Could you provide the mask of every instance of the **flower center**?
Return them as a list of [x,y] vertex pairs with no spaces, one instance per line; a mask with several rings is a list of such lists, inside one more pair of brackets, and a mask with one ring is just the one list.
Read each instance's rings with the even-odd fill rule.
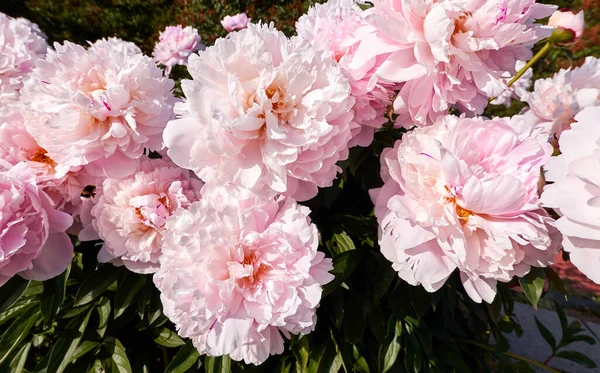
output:
[[261,277],[265,275],[268,272],[269,266],[263,263],[259,255],[257,255],[255,250],[244,249],[244,258],[241,263],[245,270],[246,275],[238,279],[238,284],[241,288],[248,289],[256,286],[260,281]]
[[53,168],[58,164],[51,158],[47,156],[47,152],[45,149],[41,148],[29,159],[34,162],[43,163]]
[[460,33],[464,33],[468,31],[466,27],[466,23],[468,19],[472,16],[472,12],[464,12],[464,13],[454,20],[454,30],[453,35]]
[[134,210],[136,215],[142,223],[149,228],[158,229],[164,226],[165,223],[170,214],[170,204],[166,194],[159,197],[157,196],[146,196],[142,197],[141,203],[134,203]]

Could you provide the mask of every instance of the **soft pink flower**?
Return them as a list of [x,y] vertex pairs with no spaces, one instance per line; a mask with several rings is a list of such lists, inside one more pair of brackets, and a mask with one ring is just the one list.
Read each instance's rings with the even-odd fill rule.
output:
[[505,118],[485,119],[447,116],[439,119],[431,126],[416,129],[404,135],[393,148],[384,150],[381,157],[384,186],[371,192],[379,225],[379,241],[382,253],[392,262],[400,277],[412,285],[422,285],[429,292],[437,291],[455,269],[459,269],[464,287],[470,297],[477,302],[485,301],[491,303],[496,295],[496,281],[507,282],[515,276],[524,276],[532,266],[543,267],[551,263],[560,243],[554,223],[540,205],[538,194],[539,169],[550,157],[552,148],[540,134],[535,134],[518,118],[512,119],[515,123]]
[[554,208],[561,216],[555,224],[563,235],[563,249],[570,253],[570,260],[578,269],[595,282],[600,284],[600,206],[598,202],[600,198],[600,180],[599,176],[600,164],[600,107],[590,107],[584,109],[575,116],[575,121],[568,130],[564,131],[559,141],[561,155],[552,158],[546,167],[545,179],[554,183],[546,186],[542,195],[542,201],[546,207]]
[[[264,362],[270,354],[281,354],[285,348],[282,335],[290,339],[290,334],[307,334],[315,328],[316,310],[321,298],[322,286],[334,278],[329,272],[332,268],[331,260],[318,251],[318,230],[308,217],[310,210],[290,200],[284,201],[256,196],[256,203],[241,210],[237,200],[204,198],[187,209],[177,210],[167,221],[160,268],[153,279],[160,291],[165,313],[175,324],[181,337],[191,338],[199,353],[214,356],[229,354],[232,359],[257,364]],[[213,191],[212,195],[231,196],[232,189],[223,192]]]
[[573,40],[570,42],[573,43],[580,39],[583,34],[585,27],[584,12],[582,11],[576,14],[569,10],[558,10],[552,14],[548,21],[548,25],[562,29],[571,31],[573,34]]
[[214,182],[220,185],[230,182],[253,190],[285,194],[299,200],[307,200],[316,195],[318,187],[330,186],[340,169],[335,163],[348,157],[348,142],[351,137],[354,98],[350,96],[350,86],[335,62],[300,38],[289,39],[270,25],[251,25],[247,28],[217,41],[214,46],[190,57],[188,69],[194,80],[183,80],[181,86],[188,100],[175,106],[180,118],[169,122],[163,134],[170,158],[180,166],[194,171],[205,183]]
[[308,41],[317,49],[327,52],[333,60],[338,61],[344,73],[349,79],[352,90],[352,94],[356,99],[354,107],[356,125],[352,129],[352,139],[349,144],[350,147],[355,145],[368,146],[372,141],[375,130],[380,128],[387,120],[384,115],[387,108],[392,102],[392,98],[394,94],[393,85],[370,82],[376,66],[366,69],[355,69],[350,65],[359,40],[353,35],[365,21],[361,18],[362,11],[354,0],[331,0],[323,4],[316,4],[308,10],[307,14],[303,15],[296,24],[298,36]]
[[7,282],[10,278],[17,274],[26,279],[42,281],[49,279],[58,275],[66,269],[73,256],[73,246],[65,231],[72,223],[72,219],[68,214],[57,211],[54,207],[49,197],[37,187],[35,175],[25,163],[20,163],[7,171],[0,172],[0,286]]
[[202,182],[186,171],[168,161],[159,159],[145,159],[140,162],[138,170],[131,176],[121,179],[106,178],[102,185],[102,193],[91,212],[93,219],[91,223],[98,236],[94,237],[89,235],[89,225],[79,239],[101,238],[105,241],[98,255],[99,261],[106,262],[116,260],[121,261],[130,270],[140,273],[151,273],[156,271],[159,266],[159,260],[166,219],[179,208],[186,208],[193,202],[199,199]]
[[451,107],[456,107],[459,111],[471,114],[481,114],[488,103],[488,98],[500,95],[506,89],[505,78],[514,75],[516,61],[531,59],[531,47],[539,40],[551,34],[553,27],[534,24],[535,20],[550,15],[556,7],[536,3],[532,0],[503,0],[497,1],[475,0],[374,0],[374,6],[363,13],[367,24],[354,33],[360,42],[349,65],[353,69],[369,69],[373,66],[378,66],[371,82],[401,84],[401,89],[394,102],[394,111],[399,114],[398,122],[405,127],[430,124],[438,117],[446,114]]
[[107,54],[114,50],[120,50],[128,55],[134,55],[142,53],[141,49],[132,42],[126,41],[116,37],[111,37],[107,38],[98,39],[95,43],[90,43],[90,48],[98,50],[102,54]]
[[168,75],[174,65],[187,65],[188,58],[193,53],[205,47],[200,42],[201,38],[197,29],[187,26],[184,28],[180,25],[175,26],[168,26],[164,31],[160,32],[160,37],[153,52],[154,59],[159,63],[166,66],[166,72]]
[[171,91],[175,83],[164,76],[152,59],[141,54],[132,55],[118,43],[104,43],[102,48],[91,47],[87,50],[75,44],[66,41],[63,45],[55,43],[55,50],[49,50],[46,59],[37,61],[36,66],[23,87],[22,101],[37,115],[35,120],[26,120],[26,128],[59,166],[68,168],[89,164],[88,171],[117,177],[134,172],[136,164],[135,159],[141,157],[146,147],[155,150],[163,149],[162,132],[168,120],[172,118],[174,97]]
[[46,36],[41,32],[38,26],[23,18],[12,18],[0,12],[0,105],[3,105],[10,101],[17,101],[24,77],[33,69],[36,60],[44,56],[48,47],[46,40]]
[[530,110],[529,115],[534,117],[540,127],[546,131],[551,141],[559,140],[562,132],[569,128],[575,117],[583,108],[591,106],[600,106],[600,59],[588,56],[582,66],[566,70],[562,69],[550,78],[536,80],[533,92],[526,94],[522,99],[529,104]]
[[228,32],[237,31],[242,29],[247,28],[250,20],[245,13],[239,13],[232,16],[225,16],[221,22],[224,29]]
[[[500,95],[493,100],[490,104],[499,105],[503,105],[508,108],[512,105],[512,100],[515,99],[520,100],[528,95],[528,90],[532,84],[533,73],[533,69],[529,68],[514,84],[509,87]],[[526,65],[526,61],[517,61],[516,66],[516,70],[518,71]],[[504,80],[508,83],[512,77]]]

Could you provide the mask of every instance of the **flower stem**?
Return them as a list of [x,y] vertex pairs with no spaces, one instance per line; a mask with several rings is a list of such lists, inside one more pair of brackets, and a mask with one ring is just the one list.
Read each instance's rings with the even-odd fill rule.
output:
[[552,43],[546,41],[546,43],[531,60],[529,60],[525,66],[507,83],[507,87],[509,87],[513,84],[530,68],[548,53],[552,46]]
[[512,358],[523,361],[527,363],[541,368],[553,373],[561,373],[560,371],[553,368],[545,364],[525,357],[520,355],[509,352],[498,351],[492,347],[469,340],[460,339],[457,341],[472,344],[479,347],[491,352],[500,353]]

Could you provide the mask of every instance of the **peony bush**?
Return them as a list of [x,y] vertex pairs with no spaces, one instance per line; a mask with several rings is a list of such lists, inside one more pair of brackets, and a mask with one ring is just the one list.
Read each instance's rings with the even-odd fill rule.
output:
[[[181,22],[161,30],[151,58],[135,43],[110,35],[83,45],[64,40],[49,45],[36,23],[0,14],[0,371],[13,372],[408,372],[530,372],[533,366],[553,371],[549,361],[562,358],[595,369],[594,360],[566,349],[573,341],[596,342],[576,323],[568,323],[560,304],[556,305],[564,333],[558,343],[541,323],[536,324],[553,353],[541,363],[509,351],[506,333],[523,334],[515,316],[515,300],[548,306],[547,292],[567,293],[552,265],[559,256],[569,260],[591,280],[600,284],[600,243],[598,162],[600,101],[600,63],[597,56],[540,78],[539,65],[582,39],[585,16],[532,0],[477,1],[381,0],[366,2],[334,0],[312,6],[295,22],[295,35],[285,35],[276,24],[254,16],[253,9],[220,19],[225,35],[211,43],[198,25]],[[501,105],[516,114],[497,115]]]

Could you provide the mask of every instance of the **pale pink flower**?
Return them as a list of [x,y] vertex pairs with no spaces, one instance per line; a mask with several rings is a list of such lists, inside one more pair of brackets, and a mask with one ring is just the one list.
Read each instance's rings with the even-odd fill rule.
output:
[[175,83],[163,75],[152,59],[141,54],[130,55],[128,50],[117,43],[104,43],[102,48],[91,47],[87,50],[75,44],[66,41],[63,45],[55,43],[55,50],[49,50],[46,59],[38,60],[35,68],[26,81],[23,90],[22,100],[36,116],[35,120],[26,120],[26,127],[29,132],[61,168],[88,165],[88,171],[117,177],[129,174],[135,170],[136,163],[135,159],[141,157],[146,147],[155,150],[163,149],[162,132],[168,120],[173,117],[174,96],[171,91]]
[[[307,334],[315,328],[316,310],[321,298],[322,286],[332,280],[333,276],[327,272],[333,268],[330,260],[317,250],[319,241],[317,228],[309,219],[310,210],[290,200],[256,197],[256,203],[247,208],[240,208],[238,201],[219,198],[216,202],[206,198],[194,203],[187,209],[179,209],[167,220],[160,268],[153,278],[160,292],[165,314],[175,323],[180,336],[191,339],[200,353],[215,356],[228,354],[232,359],[254,364],[261,364],[272,354],[281,354],[285,348],[282,336],[290,339],[290,334]],[[222,192],[214,191],[212,195],[231,196],[232,190]]]
[[570,128],[563,132],[559,142],[561,155],[552,158],[546,167],[545,179],[554,183],[546,186],[541,198],[546,207],[554,208],[561,217],[557,220],[556,224],[563,236],[563,249],[570,253],[570,260],[579,270],[596,283],[600,284],[600,208],[598,202],[600,198],[600,182],[598,171],[600,167],[600,107],[590,107],[584,109],[575,116],[575,122],[571,124]]
[[400,91],[394,102],[394,111],[399,114],[398,123],[408,128],[413,126],[430,124],[438,117],[446,114],[452,106],[467,114],[481,114],[488,103],[488,98],[500,95],[506,89],[505,78],[514,75],[516,61],[531,59],[531,48],[539,40],[550,35],[553,27],[534,24],[535,20],[550,15],[556,7],[536,3],[532,0],[503,0],[497,1],[475,0],[374,0],[374,6],[363,13],[367,24],[354,33],[360,42],[348,66],[354,69],[369,69],[377,65],[376,71],[370,83],[377,82],[401,84]]
[[19,96],[19,91],[21,88],[24,77],[33,69],[35,61],[45,55],[48,47],[46,40],[46,36],[41,32],[38,26],[23,18],[12,18],[0,12],[0,105],[4,105],[8,102],[17,100]]
[[583,108],[591,106],[600,106],[600,59],[588,56],[582,66],[567,70],[562,69],[551,78],[535,80],[533,92],[529,93],[522,98],[529,104],[530,109],[529,113],[547,133],[551,141],[559,140],[562,132],[569,128],[575,117]]
[[250,20],[245,13],[239,13],[232,16],[225,16],[221,22],[222,26],[227,32],[231,32],[241,30],[247,28]]
[[168,26],[164,31],[160,32],[159,43],[158,41],[153,52],[154,59],[159,63],[165,66],[167,75],[169,74],[173,66],[178,65],[187,65],[188,59],[191,54],[205,47],[200,43],[201,39],[197,29],[187,26],[184,28],[180,25],[176,26]]
[[120,50],[128,55],[132,55],[141,54],[142,52],[140,48],[132,42],[126,41],[116,37],[111,37],[107,38],[98,39],[95,43],[90,43],[90,48],[98,50],[102,54],[107,54],[114,50]]
[[220,185],[230,182],[252,190],[279,193],[305,201],[316,195],[318,187],[330,187],[340,169],[335,163],[348,157],[348,142],[351,137],[354,98],[350,96],[350,86],[335,62],[300,38],[289,39],[270,25],[250,25],[248,28],[216,41],[215,45],[190,57],[188,69],[194,80],[183,80],[181,86],[188,100],[175,106],[180,118],[169,122],[163,134],[170,158],[180,166],[194,171],[205,183],[214,182]]
[[361,16],[362,12],[355,0],[331,0],[323,4],[316,4],[308,10],[307,14],[303,15],[296,24],[298,36],[308,41],[317,49],[327,52],[333,60],[338,61],[343,72],[349,79],[352,90],[352,95],[357,99],[353,108],[355,114],[354,121],[357,125],[352,128],[353,137],[349,144],[350,147],[355,145],[368,146],[372,141],[375,130],[380,128],[387,120],[384,115],[387,108],[392,102],[392,98],[394,94],[393,85],[370,82],[376,66],[366,69],[354,69],[350,64],[359,41],[354,34],[364,22]]
[[138,273],[154,273],[158,268],[166,219],[179,208],[186,208],[193,202],[199,199],[202,182],[187,170],[183,170],[167,160],[157,159],[145,159],[140,162],[138,169],[133,175],[122,179],[107,178],[102,185],[102,192],[96,204],[91,210],[93,228],[98,233],[97,237],[80,235],[80,239],[100,238],[105,241],[98,255],[99,262],[115,261],[118,263],[122,262],[128,269]]
[[[533,69],[529,68],[515,83],[506,89],[505,89],[503,93],[490,102],[495,105],[503,105],[508,108],[512,105],[512,99],[520,100],[528,95],[528,90],[532,84],[533,73]],[[526,65],[526,61],[517,61],[516,66],[516,71],[518,71]],[[506,83],[512,79],[512,77],[505,79]]]
[[574,43],[580,39],[585,29],[585,25],[584,12],[582,11],[576,14],[569,10],[561,10],[563,9],[557,11],[552,14],[548,21],[548,25],[551,26],[570,31],[574,37],[569,43]]
[[392,264],[401,278],[413,285],[422,285],[429,292],[437,291],[457,267],[467,294],[476,302],[492,302],[496,293],[496,281],[507,282],[515,276],[525,276],[532,266],[543,267],[552,263],[560,242],[554,222],[540,205],[538,194],[538,184],[541,167],[551,155],[553,149],[540,134],[533,134],[520,118],[513,119],[515,123],[505,118],[485,119],[448,116],[439,118],[432,126],[416,129],[406,134],[391,148],[383,151],[381,175],[385,186],[371,191],[379,226],[379,243],[383,254]]
[[0,172],[0,286],[4,284],[12,277],[17,274],[26,279],[42,281],[55,277],[64,271],[71,261],[73,254],[73,245],[65,231],[72,223],[72,218],[67,214],[55,209],[49,197],[37,187],[35,173],[24,163],[20,163],[9,170]]

